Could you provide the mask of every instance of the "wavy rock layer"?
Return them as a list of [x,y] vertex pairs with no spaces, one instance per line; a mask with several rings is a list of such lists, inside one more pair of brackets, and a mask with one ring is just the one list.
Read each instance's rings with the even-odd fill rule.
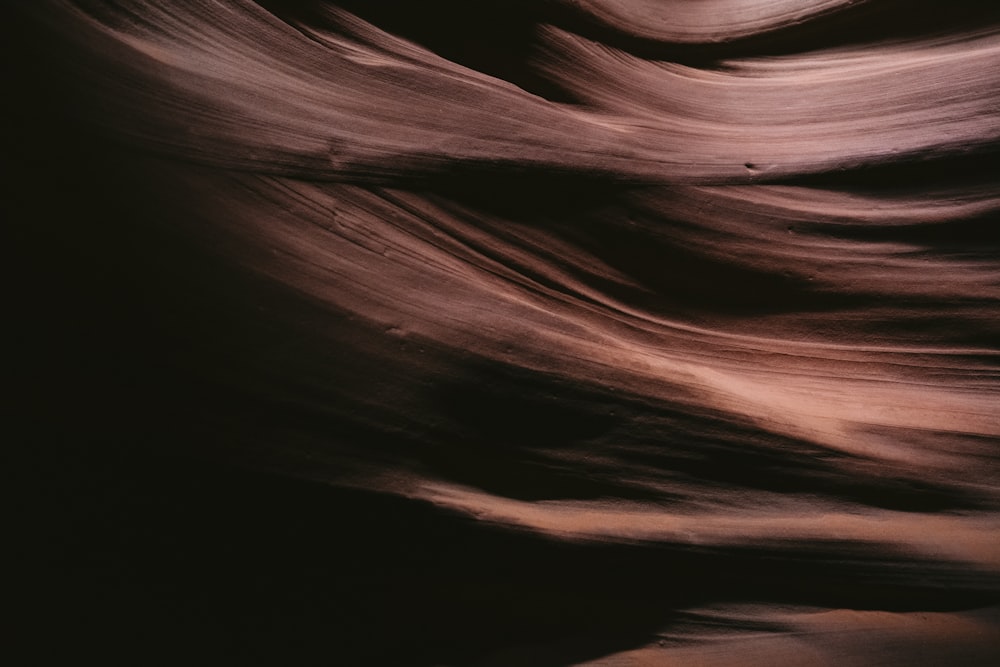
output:
[[1000,623],[1000,235],[1000,12],[957,0],[924,19],[925,3],[831,0],[459,2],[38,0],[5,10],[14,66],[4,135],[13,175],[6,185],[17,280],[12,301],[19,442],[33,485],[28,537],[17,552],[42,572],[28,603],[43,632],[74,636],[80,651],[141,650],[148,660],[347,664],[838,664],[996,664]]

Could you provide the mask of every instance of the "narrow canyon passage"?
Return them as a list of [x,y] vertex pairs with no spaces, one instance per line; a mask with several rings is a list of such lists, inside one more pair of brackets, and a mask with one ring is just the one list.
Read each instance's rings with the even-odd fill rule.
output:
[[35,664],[60,664],[66,656],[115,664],[420,665],[996,665],[1000,655],[1000,9],[979,1],[823,0],[385,0],[36,0],[3,9],[8,91],[2,126],[8,263],[9,449],[14,455],[18,613]]

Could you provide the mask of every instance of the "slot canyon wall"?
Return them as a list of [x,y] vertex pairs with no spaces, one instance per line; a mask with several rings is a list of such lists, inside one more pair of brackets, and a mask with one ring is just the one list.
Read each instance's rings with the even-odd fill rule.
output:
[[365,2],[361,0],[37,0],[5,6],[4,212],[8,251],[9,451],[14,454],[18,627],[37,665],[66,655],[117,664],[529,665],[1000,665],[1000,6],[969,0],[447,0]]

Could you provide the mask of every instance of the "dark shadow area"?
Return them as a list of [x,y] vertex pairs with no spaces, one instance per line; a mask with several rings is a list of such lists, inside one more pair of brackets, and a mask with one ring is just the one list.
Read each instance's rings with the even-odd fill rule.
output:
[[[419,503],[175,458],[140,454],[141,441],[76,451],[59,445],[33,506],[35,539],[17,548],[22,576],[32,592],[21,618],[59,636],[59,643],[38,645],[38,657],[67,652],[78,657],[127,658],[145,664],[328,664],[331,659],[357,665],[470,664],[504,648],[538,644],[537,665],[565,665],[647,643],[673,620],[673,610],[710,601],[788,602],[863,609],[924,610],[960,609],[995,602],[997,596],[974,590],[974,576],[956,577],[946,569],[921,581],[910,576],[910,567],[933,573],[934,565],[842,544],[785,545],[772,551],[736,548],[724,551],[672,547],[560,543],[475,522]],[[547,657],[545,646],[565,646]]]
[[904,155],[847,168],[786,178],[757,178],[761,182],[775,184],[851,190],[860,194],[878,195],[890,197],[908,194],[946,191],[950,189],[981,187],[986,190],[1000,179],[1000,145],[980,143],[975,146],[956,150],[944,155]]
[[494,362],[481,361],[469,364],[457,378],[442,383],[436,391],[434,410],[448,417],[452,427],[428,442],[420,457],[422,464],[436,475],[504,497],[525,500],[584,500],[610,497],[664,502],[667,498],[610,476],[601,464],[589,464],[581,454],[621,424],[622,419],[615,414],[621,400],[558,378]]

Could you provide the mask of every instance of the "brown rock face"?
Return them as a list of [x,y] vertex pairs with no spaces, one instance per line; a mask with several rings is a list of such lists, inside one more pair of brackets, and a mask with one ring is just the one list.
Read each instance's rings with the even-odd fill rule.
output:
[[305,0],[35,0],[2,9],[9,75],[2,128],[8,237],[9,448],[20,480],[14,553],[27,590],[19,613],[40,665],[60,654],[134,664],[517,665],[1000,665],[1000,11],[983,2],[868,0],[606,0],[381,2]]

